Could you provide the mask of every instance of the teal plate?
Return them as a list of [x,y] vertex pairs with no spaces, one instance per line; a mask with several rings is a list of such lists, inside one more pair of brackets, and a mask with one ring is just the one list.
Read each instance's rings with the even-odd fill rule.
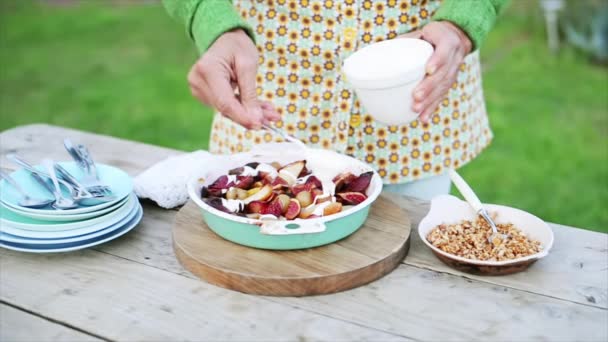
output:
[[[46,213],[34,213],[17,211],[13,208],[8,207],[0,203],[0,219],[13,221],[26,224],[30,223],[37,224],[47,224],[53,222],[74,222],[91,219],[112,212],[126,203],[129,199],[128,197],[110,207],[107,207],[97,211],[70,215],[56,215],[52,212]],[[30,221],[32,219],[35,221]]]
[[18,243],[0,241],[0,247],[16,251],[36,253],[53,253],[74,251],[102,244],[115,239],[127,233],[137,226],[143,217],[143,211],[140,205],[138,211],[135,216],[135,217],[118,229],[113,230],[106,234],[85,240],[68,243],[51,243],[42,245],[38,244]]
[[[88,232],[92,232],[103,228],[110,224],[113,224],[119,221],[135,208],[138,204],[136,197],[132,196],[128,201],[114,211],[108,213],[98,217],[86,220],[73,222],[50,222],[19,217],[22,222],[10,221],[3,218],[0,221],[0,232],[23,237],[32,238],[50,238],[70,236],[85,234]],[[14,213],[7,211],[15,219]]]
[[0,242],[46,245],[48,244],[69,243],[87,240],[110,233],[112,231],[120,228],[133,219],[141,209],[141,205],[134,202],[135,206],[131,207],[131,210],[117,220],[105,222],[104,224],[99,227],[93,227],[96,229],[73,230],[65,232],[58,232],[62,234],[49,236],[45,235],[23,236],[16,234],[12,234],[6,231],[0,232]]
[[[89,213],[113,206],[127,197],[133,190],[133,185],[131,177],[123,171],[114,167],[102,164],[97,164],[100,180],[110,186],[115,197],[115,200],[93,206],[81,207],[75,209],[63,210],[57,210],[50,207],[39,209],[35,209],[22,207],[18,204],[21,199],[21,195],[11,186],[4,180],[0,181],[0,199],[5,206],[13,211],[23,215],[30,213],[52,215],[71,215]],[[21,169],[10,174],[31,197],[45,199],[53,199],[52,195],[44,188],[35,181],[28,171]],[[77,179],[81,179],[84,175],[75,162],[61,162],[60,164]],[[68,195],[67,190],[62,188],[64,195]],[[37,169],[44,170],[43,166],[36,166]]]

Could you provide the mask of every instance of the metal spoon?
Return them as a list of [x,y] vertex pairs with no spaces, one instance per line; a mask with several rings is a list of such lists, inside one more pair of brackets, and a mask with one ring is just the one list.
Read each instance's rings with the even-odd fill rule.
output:
[[54,163],[51,159],[46,159],[42,161],[42,163],[48,171],[48,172],[55,187],[53,194],[55,198],[55,202],[53,205],[54,208],[61,210],[77,208],[78,206],[72,198],[68,198],[64,197],[61,191],[57,177],[55,172]]
[[470,186],[466,182],[455,170],[451,169],[449,171],[449,176],[451,180],[459,191],[463,196],[468,203],[472,206],[474,210],[486,220],[491,227],[493,232],[491,236],[488,239],[490,243],[495,244],[496,239],[499,239],[499,241],[503,241],[509,237],[508,235],[499,233],[496,225],[485,208],[483,206],[481,202]]
[[281,130],[271,126],[268,124],[263,124],[262,127],[267,130],[271,131],[281,136],[284,140],[297,144],[301,147],[305,149],[309,148],[300,140],[286,133]]
[[32,208],[41,208],[45,207],[54,202],[54,200],[42,199],[36,199],[29,196],[9,174],[2,170],[0,170],[0,176],[3,178],[21,194],[22,198],[18,204],[23,207]]

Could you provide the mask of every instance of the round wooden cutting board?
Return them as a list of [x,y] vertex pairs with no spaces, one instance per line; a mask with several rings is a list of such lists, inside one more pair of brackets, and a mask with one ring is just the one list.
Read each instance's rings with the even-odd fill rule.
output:
[[205,281],[229,289],[252,294],[278,296],[300,296],[324,294],[342,291],[366,284],[379,278],[392,271],[403,259],[408,251],[411,226],[408,213],[386,198],[380,196],[372,206],[368,220],[360,229],[348,237],[329,245],[303,250],[280,251],[256,249],[236,244],[222,238],[209,229],[204,222],[199,208],[191,201],[179,211],[173,229],[173,245],[177,257],[184,267]]

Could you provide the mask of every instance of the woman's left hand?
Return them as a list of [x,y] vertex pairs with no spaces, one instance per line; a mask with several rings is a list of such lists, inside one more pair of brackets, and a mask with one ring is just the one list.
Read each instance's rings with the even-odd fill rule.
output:
[[422,39],[432,44],[435,50],[428,62],[426,66],[426,76],[415,89],[413,93],[414,98],[413,107],[414,112],[419,113],[421,122],[428,122],[432,114],[443,99],[456,79],[460,65],[463,61],[466,55],[471,52],[472,47],[472,43],[468,37],[459,27],[452,23],[447,21],[439,21],[429,23],[419,30],[400,36],[406,38],[417,38]]

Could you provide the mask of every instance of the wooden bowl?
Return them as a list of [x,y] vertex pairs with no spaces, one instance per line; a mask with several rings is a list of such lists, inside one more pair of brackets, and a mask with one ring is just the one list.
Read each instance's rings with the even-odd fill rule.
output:
[[422,240],[442,262],[449,266],[464,272],[485,275],[505,275],[522,271],[538,260],[548,255],[554,240],[554,235],[549,225],[539,218],[527,212],[514,208],[498,205],[484,204],[488,211],[497,215],[495,221],[499,223],[512,223],[530,238],[539,241],[542,249],[539,253],[516,259],[501,261],[485,261],[468,259],[447,253],[432,245],[426,237],[432,229],[441,224],[454,224],[464,220],[472,220],[476,219],[476,214],[467,202],[461,200],[456,197],[447,195],[442,195],[432,199],[430,212],[423,218],[418,227],[419,236]]

